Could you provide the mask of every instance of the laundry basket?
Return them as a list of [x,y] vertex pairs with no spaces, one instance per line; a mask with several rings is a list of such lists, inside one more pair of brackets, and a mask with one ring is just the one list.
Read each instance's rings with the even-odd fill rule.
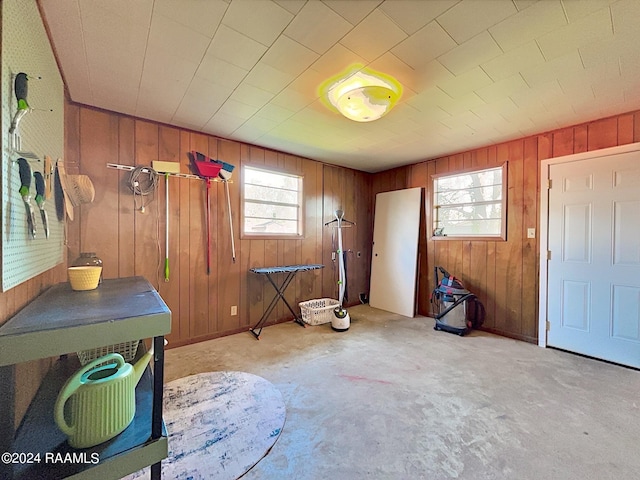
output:
[[78,358],[80,362],[83,366],[95,359],[110,353],[120,353],[126,362],[130,362],[135,358],[140,340],[135,341],[130,341],[77,352]]
[[331,322],[333,317],[333,309],[339,305],[339,301],[331,298],[325,298],[323,299],[315,299],[299,303],[303,322],[304,322],[310,325],[319,325]]

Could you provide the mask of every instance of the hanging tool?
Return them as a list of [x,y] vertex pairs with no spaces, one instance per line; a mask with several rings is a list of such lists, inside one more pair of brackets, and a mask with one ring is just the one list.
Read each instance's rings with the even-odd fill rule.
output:
[[211,243],[210,234],[211,229],[210,220],[210,192],[211,178],[216,178],[218,175],[222,167],[222,163],[211,159],[203,154],[193,150],[190,154],[190,158],[200,177],[204,178],[206,183],[206,196],[207,236],[207,274],[210,274]]
[[227,179],[223,181],[226,193],[228,210],[229,224],[231,240],[232,254],[232,262],[235,263],[236,259],[235,245],[233,233],[233,225],[231,208],[229,188]]
[[31,204],[30,188],[31,184],[31,169],[26,159],[20,157],[17,162],[18,162],[21,185],[19,192],[24,202],[27,216],[28,230],[31,237],[36,239],[36,230],[35,213]]
[[[143,215],[146,211],[146,206],[154,199],[153,196],[157,187],[158,178],[158,174],[153,168],[145,166],[136,166],[130,173],[128,184],[134,195],[134,209],[140,211]],[[141,196],[141,205],[138,209],[136,201],[137,196]],[[145,197],[151,198],[145,202]]]
[[49,230],[48,215],[44,205],[45,201],[45,181],[42,173],[36,171],[33,175],[35,180],[36,190],[36,195],[35,199],[36,203],[39,207],[46,238],[49,238],[50,231]]
[[53,163],[51,157],[45,154],[44,160],[44,164],[43,173],[45,185],[45,191],[44,198],[48,200],[51,199],[52,193]]
[[166,216],[165,246],[165,251],[164,278],[165,282],[169,282],[169,224],[169,174],[165,172],[165,192],[166,200],[165,204]]
[[207,221],[206,225],[207,231],[207,274],[210,275],[211,241],[211,237],[210,239],[211,234],[210,215],[210,188],[211,182],[209,176],[206,179],[206,209]]
[[28,78],[26,74],[21,72],[16,75],[14,82],[14,91],[17,101],[17,110],[13,117],[9,131],[11,141],[11,145],[14,150],[21,150],[21,143],[19,131],[19,126],[22,119],[30,110],[27,100],[28,86],[27,84]]
[[169,222],[170,218],[169,205],[169,178],[170,174],[180,174],[180,164],[177,162],[157,161],[153,161],[152,166],[157,172],[164,173],[165,177],[165,210],[166,214],[165,237],[165,251],[164,274],[164,281],[169,283]]
[[227,202],[229,222],[231,240],[232,254],[232,262],[235,263],[236,259],[235,244],[233,232],[233,224],[231,206],[229,188],[228,184],[231,177],[234,166],[225,162],[222,162],[222,167],[219,173],[219,178],[224,182]]

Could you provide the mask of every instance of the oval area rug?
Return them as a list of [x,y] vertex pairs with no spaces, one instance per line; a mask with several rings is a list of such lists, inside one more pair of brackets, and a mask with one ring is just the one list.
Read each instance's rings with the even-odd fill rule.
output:
[[[163,415],[168,434],[169,456],[162,463],[162,480],[204,480],[209,479],[230,480],[239,478],[265,456],[278,438],[284,425],[286,412],[282,394],[269,382],[261,377],[249,373],[224,371],[203,373],[182,378],[165,384]],[[124,478],[130,480],[149,477],[149,467]]]

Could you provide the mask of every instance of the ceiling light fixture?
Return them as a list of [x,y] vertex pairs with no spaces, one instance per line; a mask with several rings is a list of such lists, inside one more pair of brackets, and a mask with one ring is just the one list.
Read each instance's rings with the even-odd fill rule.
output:
[[328,99],[329,103],[343,115],[351,120],[359,122],[369,122],[380,118],[389,112],[399,99],[402,93],[402,88],[399,82],[388,75],[360,66],[354,66],[344,73],[325,82],[321,87],[321,91]]

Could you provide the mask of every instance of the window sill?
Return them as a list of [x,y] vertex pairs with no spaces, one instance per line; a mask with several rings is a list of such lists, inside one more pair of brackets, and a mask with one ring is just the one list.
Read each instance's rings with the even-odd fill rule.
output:
[[506,241],[505,237],[500,235],[490,236],[462,236],[464,235],[456,236],[435,236],[431,235],[429,239],[435,241],[494,241],[501,242]]
[[292,234],[288,235],[276,234],[241,234],[241,240],[301,240],[305,238],[304,235]]

